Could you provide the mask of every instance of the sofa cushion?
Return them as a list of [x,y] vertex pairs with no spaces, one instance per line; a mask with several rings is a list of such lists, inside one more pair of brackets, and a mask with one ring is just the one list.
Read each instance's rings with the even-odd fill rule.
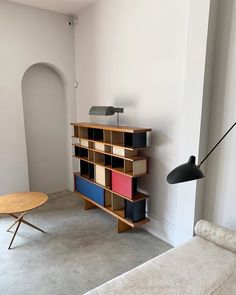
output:
[[198,221],[195,227],[195,233],[199,236],[212,242],[226,249],[236,252],[236,232],[214,224],[210,222],[203,220],[199,220],[201,221]]
[[[122,294],[129,295],[151,295],[155,294],[162,295],[203,295],[216,294],[223,284],[230,278],[236,267],[236,254],[212,243],[203,238],[196,236],[188,242],[183,245],[171,250],[137,267],[132,270],[117,277],[89,292],[85,295],[118,295]],[[228,286],[232,290],[233,286]],[[225,295],[223,292],[219,295]],[[232,295],[236,293],[229,293]]]

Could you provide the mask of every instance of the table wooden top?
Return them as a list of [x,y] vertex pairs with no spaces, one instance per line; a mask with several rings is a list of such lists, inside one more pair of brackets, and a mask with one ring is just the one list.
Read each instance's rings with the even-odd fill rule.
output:
[[0,196],[0,213],[9,214],[26,212],[41,206],[42,205],[48,200],[48,196],[46,194],[39,192],[16,192],[18,193],[14,193]]

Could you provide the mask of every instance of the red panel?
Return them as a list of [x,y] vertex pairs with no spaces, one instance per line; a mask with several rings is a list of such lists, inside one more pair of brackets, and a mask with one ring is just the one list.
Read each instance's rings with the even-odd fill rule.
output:
[[112,171],[112,190],[131,199],[132,199],[132,178],[127,176],[123,174]]

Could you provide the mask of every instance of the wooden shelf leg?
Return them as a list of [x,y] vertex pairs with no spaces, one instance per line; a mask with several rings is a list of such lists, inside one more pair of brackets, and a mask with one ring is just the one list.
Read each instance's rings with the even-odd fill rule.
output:
[[95,208],[97,208],[96,205],[95,205],[92,203],[84,199],[84,208],[85,210],[89,210]]
[[132,229],[132,227],[128,225],[128,224],[124,222],[119,219],[118,220],[118,225],[117,230],[118,228],[118,233],[121,233],[126,231],[130,229]]

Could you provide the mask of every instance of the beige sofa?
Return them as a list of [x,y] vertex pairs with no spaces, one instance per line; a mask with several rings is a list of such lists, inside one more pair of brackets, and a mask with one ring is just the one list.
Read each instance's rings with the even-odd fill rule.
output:
[[101,295],[105,294],[114,295],[140,295],[147,295],[151,294],[164,295],[182,295],[201,294],[208,295],[212,294],[217,295],[232,295],[236,294],[236,232],[234,232],[206,221],[200,220],[195,227],[196,236],[188,242],[161,255],[129,271],[86,293],[86,295]]

